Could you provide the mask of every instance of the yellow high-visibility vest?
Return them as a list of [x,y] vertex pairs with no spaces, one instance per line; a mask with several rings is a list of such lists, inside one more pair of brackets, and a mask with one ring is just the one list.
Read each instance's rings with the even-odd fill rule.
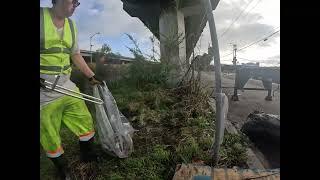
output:
[[48,8],[40,8],[40,73],[45,74],[59,74],[61,73],[66,74],[70,74],[71,72],[70,59],[70,55],[75,42],[77,31],[75,24],[71,19],[65,17],[65,22],[63,32],[63,36],[61,40],[56,30],[56,28],[53,22]]

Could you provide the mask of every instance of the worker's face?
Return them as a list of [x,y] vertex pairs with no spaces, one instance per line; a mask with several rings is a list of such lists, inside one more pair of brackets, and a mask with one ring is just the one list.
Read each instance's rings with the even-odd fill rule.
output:
[[78,7],[80,4],[78,0],[60,0],[60,4],[61,2],[60,6],[66,17],[68,17],[72,16],[77,6]]

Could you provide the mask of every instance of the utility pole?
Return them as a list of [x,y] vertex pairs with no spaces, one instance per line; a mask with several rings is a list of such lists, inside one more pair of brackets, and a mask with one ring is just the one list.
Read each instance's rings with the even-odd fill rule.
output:
[[94,36],[98,34],[100,34],[100,32],[98,32],[96,33],[91,36],[90,37],[90,52],[91,56],[90,54],[90,60],[92,64],[92,54],[91,50],[93,45],[92,45],[91,41],[92,42],[93,35]]
[[235,44],[233,44],[233,61],[232,61],[234,66],[235,72],[234,70],[235,74],[235,78],[234,89],[234,93],[232,97],[230,98],[234,101],[239,101],[237,90],[238,73],[237,64],[236,51],[237,53],[237,45]]
[[234,66],[236,67],[236,63],[237,61],[236,57],[237,45],[235,44],[233,44],[233,61],[232,61]]

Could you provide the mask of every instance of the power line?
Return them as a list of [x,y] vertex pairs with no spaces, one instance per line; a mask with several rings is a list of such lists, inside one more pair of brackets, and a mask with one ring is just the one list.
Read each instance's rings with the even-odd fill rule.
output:
[[275,32],[280,26],[277,27],[273,29],[274,30],[269,31],[261,36],[258,37],[253,40],[254,41],[255,41],[259,39],[261,38],[259,37],[262,37],[268,34]]
[[246,6],[239,14],[237,17],[229,26],[220,36],[218,39],[219,39],[224,36],[224,35],[231,27],[241,16],[242,14],[247,8],[254,0],[251,0]]
[[239,49],[238,52],[251,46],[263,40],[265,40],[270,37],[279,32],[281,31],[279,30],[275,32],[268,36],[253,43],[251,43],[251,44]]
[[[268,36],[259,40],[252,43],[248,45],[246,45],[238,50],[238,52],[251,46],[257,43],[270,37],[279,32],[281,30],[277,30],[279,31],[274,32]],[[228,56],[232,54],[233,54],[233,52],[222,56],[221,58]],[[275,29],[277,29],[276,27]]]
[[[261,36],[258,37],[253,40],[254,41],[255,41],[268,34],[272,33],[277,29],[281,26],[279,26],[273,29],[274,30],[269,31]],[[245,46],[247,46],[246,44]],[[244,47],[244,46],[243,45],[243,47]]]
[[226,55],[222,56],[223,57],[230,56],[228,55],[234,54],[232,53],[234,52],[230,53]]
[[263,0],[258,0],[256,4],[248,11],[247,12],[242,18],[245,18],[249,13],[250,12]]
[[253,6],[255,7],[253,7],[248,11],[247,12],[243,17],[246,17],[249,13],[251,11],[263,0],[258,0],[258,2]]

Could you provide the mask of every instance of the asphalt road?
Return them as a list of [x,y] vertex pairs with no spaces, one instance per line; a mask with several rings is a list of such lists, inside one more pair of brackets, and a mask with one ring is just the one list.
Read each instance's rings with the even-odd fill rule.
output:
[[[256,110],[261,111],[272,114],[280,115],[280,90],[274,92],[274,96],[272,101],[267,101],[264,99],[267,95],[267,91],[246,90],[243,92],[238,90],[239,101],[232,101],[231,97],[233,94],[234,78],[234,74],[223,73],[222,78],[222,87],[226,87],[228,88],[223,88],[223,92],[228,96],[229,100],[229,109],[227,118],[237,129],[241,128],[241,127],[246,120],[248,115],[252,112]],[[214,82],[215,77],[214,72],[202,72],[201,77],[202,84],[204,85],[213,97],[214,93],[212,93],[215,81]],[[263,81],[258,80],[250,79],[245,86],[249,88],[264,88],[262,82]],[[273,84],[273,88],[274,90],[278,88],[278,84]]]

